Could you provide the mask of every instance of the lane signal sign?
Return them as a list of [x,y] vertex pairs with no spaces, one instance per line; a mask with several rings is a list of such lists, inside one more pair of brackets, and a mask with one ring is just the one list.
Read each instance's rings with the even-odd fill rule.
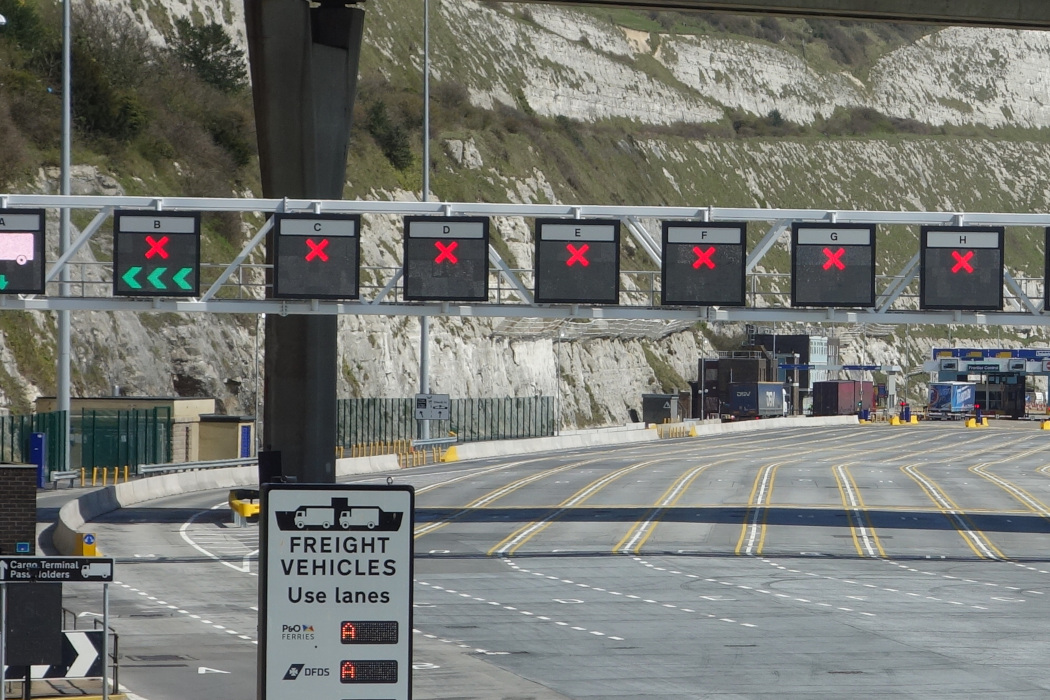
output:
[[45,234],[45,211],[41,209],[0,209],[0,293],[9,294],[43,294],[45,290],[44,248]]
[[874,224],[847,224],[816,222],[793,222],[792,227],[792,296],[792,307],[871,307],[875,305],[875,256],[876,228]]
[[355,214],[302,214],[274,213],[272,241],[274,249],[273,298],[357,299],[359,295],[360,216]]
[[158,212],[151,210],[124,210],[114,213],[114,259],[113,294],[119,296],[197,296],[199,292],[200,242],[200,214],[195,212]]
[[404,221],[402,295],[406,301],[489,301],[489,219],[480,217],[405,216]]
[[572,303],[617,304],[619,300],[619,256],[620,220],[588,219],[584,220],[562,219],[537,219],[535,225],[535,276],[534,299],[537,303]]
[[920,230],[920,281],[919,308],[939,310],[1001,310],[1003,306],[1004,256],[1005,228],[1000,226],[922,226]]
[[745,272],[746,222],[708,222],[688,221],[662,221],[661,292],[660,303],[666,306],[745,306]]

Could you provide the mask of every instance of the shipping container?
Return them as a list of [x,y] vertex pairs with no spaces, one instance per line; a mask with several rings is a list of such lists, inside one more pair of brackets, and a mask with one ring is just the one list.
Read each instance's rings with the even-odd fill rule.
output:
[[774,382],[747,382],[745,383],[731,383],[728,390],[729,396],[728,412],[732,419],[763,418],[785,415],[785,391],[782,384]]
[[812,415],[817,416],[825,416],[848,415],[856,413],[857,409],[855,396],[857,392],[855,382],[851,380],[816,381],[813,385],[813,402]]
[[875,410],[876,398],[874,383],[870,381],[846,380],[832,380],[828,381],[815,382],[813,386],[813,407],[812,412],[814,416],[852,415],[864,410],[871,411]]

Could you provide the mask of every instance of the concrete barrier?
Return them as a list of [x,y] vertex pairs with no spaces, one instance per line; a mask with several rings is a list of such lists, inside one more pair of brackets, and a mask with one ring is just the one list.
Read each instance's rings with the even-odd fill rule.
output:
[[[190,471],[144,478],[100,488],[66,503],[60,510],[53,536],[54,545],[62,555],[71,555],[75,548],[80,528],[95,518],[123,507],[168,496],[197,491],[250,487],[258,484],[258,470],[253,466]],[[458,459],[473,459],[539,452],[651,442],[660,439],[657,430],[640,424],[629,424],[610,428],[567,432],[559,436],[519,440],[464,443],[455,445]],[[692,435],[698,436],[800,427],[823,427],[858,424],[857,416],[812,417],[792,417],[731,423],[705,422],[693,424]],[[400,468],[396,455],[381,455],[372,457],[336,459],[336,476],[396,471]]]
[[[72,555],[77,543],[79,530],[88,522],[100,516],[123,507],[168,496],[198,491],[258,486],[258,469],[252,466],[189,471],[142,478],[100,488],[68,502],[61,508],[52,537],[55,548],[63,555]],[[384,455],[375,457],[336,459],[336,476],[398,470],[396,455]],[[106,543],[100,543],[103,551]]]

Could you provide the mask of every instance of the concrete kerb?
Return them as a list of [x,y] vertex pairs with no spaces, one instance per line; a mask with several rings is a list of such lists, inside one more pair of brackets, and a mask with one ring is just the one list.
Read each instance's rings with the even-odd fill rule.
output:
[[[80,529],[91,520],[125,506],[181,493],[226,488],[250,487],[259,483],[256,467],[233,467],[229,468],[190,471],[144,478],[100,488],[68,502],[60,510],[53,537],[54,546],[63,555],[71,555],[75,550]],[[659,440],[658,431],[633,424],[619,428],[579,431],[554,437],[458,444],[457,451],[460,460],[609,445],[649,442]],[[695,436],[784,428],[858,425],[857,416],[835,416],[814,418],[792,417],[734,423],[697,423],[692,427]],[[336,477],[355,474],[389,472],[400,470],[396,455],[381,455],[373,457],[337,459],[336,464]]]
[[[252,487],[258,485],[258,470],[250,466],[191,471],[154,476],[103,487],[68,502],[60,509],[52,539],[56,549],[63,555],[72,555],[78,542],[79,530],[88,522],[100,516],[126,506],[177,494],[226,488]],[[353,474],[397,470],[399,466],[395,455],[337,460],[336,469],[337,477]]]

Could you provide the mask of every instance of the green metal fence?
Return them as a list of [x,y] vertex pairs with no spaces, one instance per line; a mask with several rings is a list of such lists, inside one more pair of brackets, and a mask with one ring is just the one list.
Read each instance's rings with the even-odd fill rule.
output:
[[82,410],[79,415],[74,414],[71,429],[79,444],[79,463],[75,467],[119,467],[128,466],[133,469],[142,464],[166,463],[171,461],[172,420],[171,407],[156,407],[149,409],[112,410]]
[[[450,421],[430,421],[430,437],[444,437],[453,432],[462,442],[552,436],[555,430],[554,398],[545,396],[514,398],[453,399],[450,403]],[[418,424],[413,415],[414,400],[410,398],[395,398],[361,399],[340,399],[337,403],[337,444],[344,447],[368,443],[415,439]]]
[[30,463],[30,434],[35,433],[44,433],[46,450],[45,459],[48,478],[51,471],[65,468],[65,451],[68,441],[65,436],[65,412],[38,413],[37,414],[0,416],[0,461],[12,463]]

